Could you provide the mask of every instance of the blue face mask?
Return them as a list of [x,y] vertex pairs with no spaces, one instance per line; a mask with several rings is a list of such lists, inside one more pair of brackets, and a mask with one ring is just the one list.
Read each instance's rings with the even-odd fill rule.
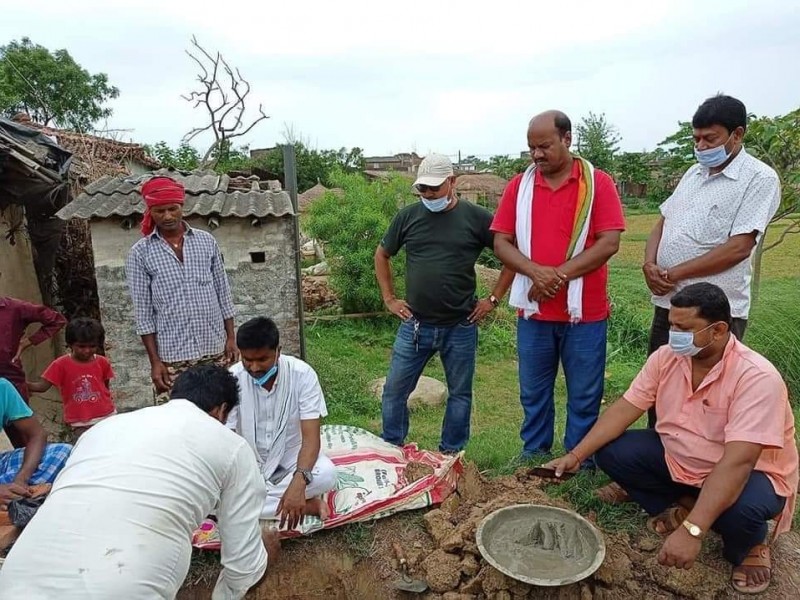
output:
[[669,346],[674,353],[680,356],[686,356],[691,357],[695,356],[704,349],[711,345],[712,342],[703,347],[698,347],[694,345],[694,335],[712,327],[715,324],[713,323],[697,332],[685,331],[679,331],[669,330]]
[[432,200],[421,197],[420,198],[425,207],[430,211],[436,213],[444,211],[448,206],[450,201],[449,196],[444,196],[444,197]]
[[725,146],[731,138],[733,134],[732,134],[725,143],[716,147],[703,150],[694,150],[696,158],[699,164],[705,167],[710,168],[718,167],[725,163],[730,157],[731,153],[726,150]]
[[256,378],[251,375],[255,382],[257,386],[262,386],[266,383],[273,377],[277,374],[278,368],[277,358],[275,364],[262,376],[260,378]]

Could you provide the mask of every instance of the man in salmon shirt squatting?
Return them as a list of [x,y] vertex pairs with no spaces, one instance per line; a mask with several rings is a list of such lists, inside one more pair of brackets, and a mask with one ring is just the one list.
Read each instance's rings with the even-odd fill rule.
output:
[[[647,527],[666,538],[658,557],[660,564],[691,569],[709,528],[721,535],[724,545],[723,556],[734,565],[730,582],[736,591],[747,594],[761,593],[768,587],[771,575],[767,520],[777,519],[773,537],[790,529],[798,486],[798,453],[795,441],[794,419],[785,384],[773,364],[731,335],[731,306],[722,289],[707,282],[687,286],[671,297],[669,343],[652,353],[624,396],[606,410],[586,437],[568,454],[545,465],[554,468],[557,476],[577,470],[583,457],[595,454],[598,466],[651,516]],[[655,429],[627,429],[652,407],[657,413]]]
[[[538,455],[548,455],[554,439],[554,387],[559,361],[563,366],[568,392],[564,448],[571,449],[586,435],[597,419],[603,397],[606,355],[607,321],[610,310],[607,292],[608,260],[618,251],[621,233],[625,227],[622,206],[613,181],[609,175],[593,167],[588,161],[570,154],[571,126],[569,118],[561,111],[547,111],[530,120],[527,136],[533,164],[508,184],[491,227],[495,233],[493,250],[507,268],[516,273],[512,286],[509,303],[518,308],[517,338],[519,361],[520,398],[524,413],[521,435],[523,448],[520,460],[527,461]],[[592,465],[591,456],[586,455],[588,468]]]

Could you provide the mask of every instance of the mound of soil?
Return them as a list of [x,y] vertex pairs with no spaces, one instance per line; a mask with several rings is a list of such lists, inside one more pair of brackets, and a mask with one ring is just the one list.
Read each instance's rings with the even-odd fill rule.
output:
[[[646,531],[630,536],[624,533],[605,533],[606,555],[604,563],[593,576],[579,583],[556,588],[533,587],[510,579],[492,567],[481,557],[475,542],[475,531],[481,520],[492,511],[514,504],[531,503],[571,508],[565,502],[548,497],[542,489],[543,482],[521,470],[516,475],[490,480],[484,479],[474,465],[468,464],[457,491],[440,507],[421,514],[400,514],[359,528],[357,537],[353,528],[325,532],[306,539],[285,542],[281,559],[270,565],[266,579],[246,597],[256,599],[291,599],[324,598],[348,600],[399,600],[413,595],[394,590],[391,583],[400,577],[399,563],[394,555],[393,544],[399,543],[407,555],[410,577],[426,580],[431,590],[417,596],[422,600],[522,600],[530,598],[560,600],[618,600],[634,598],[653,600],[691,599],[698,600],[739,598],[729,585],[730,567],[720,556],[720,540],[712,535],[705,543],[699,561],[688,571],[664,567],[656,562],[662,539]],[[773,583],[760,599],[779,600],[800,597],[800,534],[794,531],[780,537],[773,547]],[[209,583],[184,588],[178,597],[184,600],[209,597],[213,579],[205,578]],[[191,573],[186,582],[195,581]]]
[[302,287],[304,310],[310,312],[321,309],[336,306],[338,302],[338,297],[329,285],[327,276],[303,276],[302,281]]

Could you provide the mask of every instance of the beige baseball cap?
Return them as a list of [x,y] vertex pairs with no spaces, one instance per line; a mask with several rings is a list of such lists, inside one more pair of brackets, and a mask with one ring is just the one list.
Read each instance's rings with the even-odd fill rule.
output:
[[453,166],[451,161],[447,156],[439,154],[428,154],[421,162],[418,168],[416,181],[414,182],[414,186],[421,185],[436,186],[440,185],[449,177],[454,176]]

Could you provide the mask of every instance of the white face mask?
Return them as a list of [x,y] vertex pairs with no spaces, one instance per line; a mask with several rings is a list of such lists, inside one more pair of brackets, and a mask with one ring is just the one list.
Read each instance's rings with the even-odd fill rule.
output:
[[448,195],[443,196],[443,197],[432,200],[427,199],[423,197],[419,197],[425,207],[432,212],[441,212],[445,210],[449,204],[450,200]]
[[713,341],[702,347],[697,347],[694,343],[694,335],[712,327],[715,322],[697,332],[685,331],[679,331],[669,330],[669,346],[674,353],[680,356],[687,356],[691,357],[695,356],[704,349],[711,345]]
[[722,145],[704,150],[698,150],[695,148],[695,156],[699,164],[705,167],[710,168],[718,167],[725,163],[730,158],[731,153],[727,151],[725,145],[734,137],[732,132],[728,139]]

